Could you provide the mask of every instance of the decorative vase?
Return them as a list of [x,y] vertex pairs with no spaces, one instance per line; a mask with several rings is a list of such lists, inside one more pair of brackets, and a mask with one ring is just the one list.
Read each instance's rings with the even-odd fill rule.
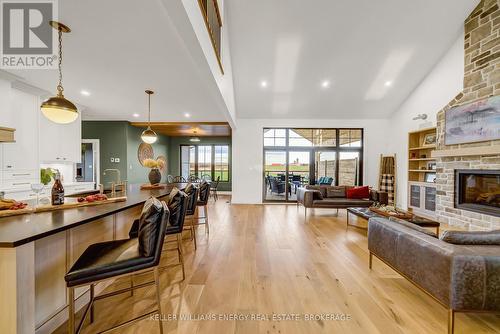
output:
[[149,173],[148,177],[150,182],[152,185],[160,183],[161,179],[161,174],[158,168],[152,168]]

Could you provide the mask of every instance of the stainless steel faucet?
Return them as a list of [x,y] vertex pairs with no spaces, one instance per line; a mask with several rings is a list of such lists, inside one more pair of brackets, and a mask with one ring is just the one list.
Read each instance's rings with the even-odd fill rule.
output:
[[117,178],[116,182],[111,182],[111,191],[112,195],[115,195],[117,189],[120,189],[124,194],[122,195],[126,196],[126,191],[127,185],[126,187],[127,182],[125,181],[121,181],[121,175],[120,170],[116,169],[106,169],[103,171],[103,175],[106,175],[106,172],[112,172],[110,171],[116,172],[117,176]]

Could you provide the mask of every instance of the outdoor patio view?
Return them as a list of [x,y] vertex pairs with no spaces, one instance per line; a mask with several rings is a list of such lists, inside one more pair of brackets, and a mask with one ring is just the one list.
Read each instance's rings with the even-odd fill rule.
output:
[[362,129],[264,129],[264,200],[271,201],[295,201],[298,188],[311,184],[358,185],[361,181],[362,143]]
[[230,177],[229,172],[229,145],[181,145],[181,175],[187,180],[191,176],[196,176],[201,179],[208,179],[216,181],[219,177],[221,182],[228,182]]

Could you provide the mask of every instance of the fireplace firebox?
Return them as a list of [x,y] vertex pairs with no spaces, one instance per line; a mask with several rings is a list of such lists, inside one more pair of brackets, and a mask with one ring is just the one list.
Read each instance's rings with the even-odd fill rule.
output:
[[460,209],[467,210],[489,215],[500,217],[500,170],[455,170],[455,207]]

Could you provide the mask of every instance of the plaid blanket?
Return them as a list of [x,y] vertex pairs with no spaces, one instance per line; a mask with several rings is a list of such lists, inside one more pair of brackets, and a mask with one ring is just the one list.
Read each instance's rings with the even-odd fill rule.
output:
[[382,174],[382,175],[379,187],[380,191],[383,191],[388,193],[388,201],[389,205],[393,205],[394,203],[394,175],[392,174]]

